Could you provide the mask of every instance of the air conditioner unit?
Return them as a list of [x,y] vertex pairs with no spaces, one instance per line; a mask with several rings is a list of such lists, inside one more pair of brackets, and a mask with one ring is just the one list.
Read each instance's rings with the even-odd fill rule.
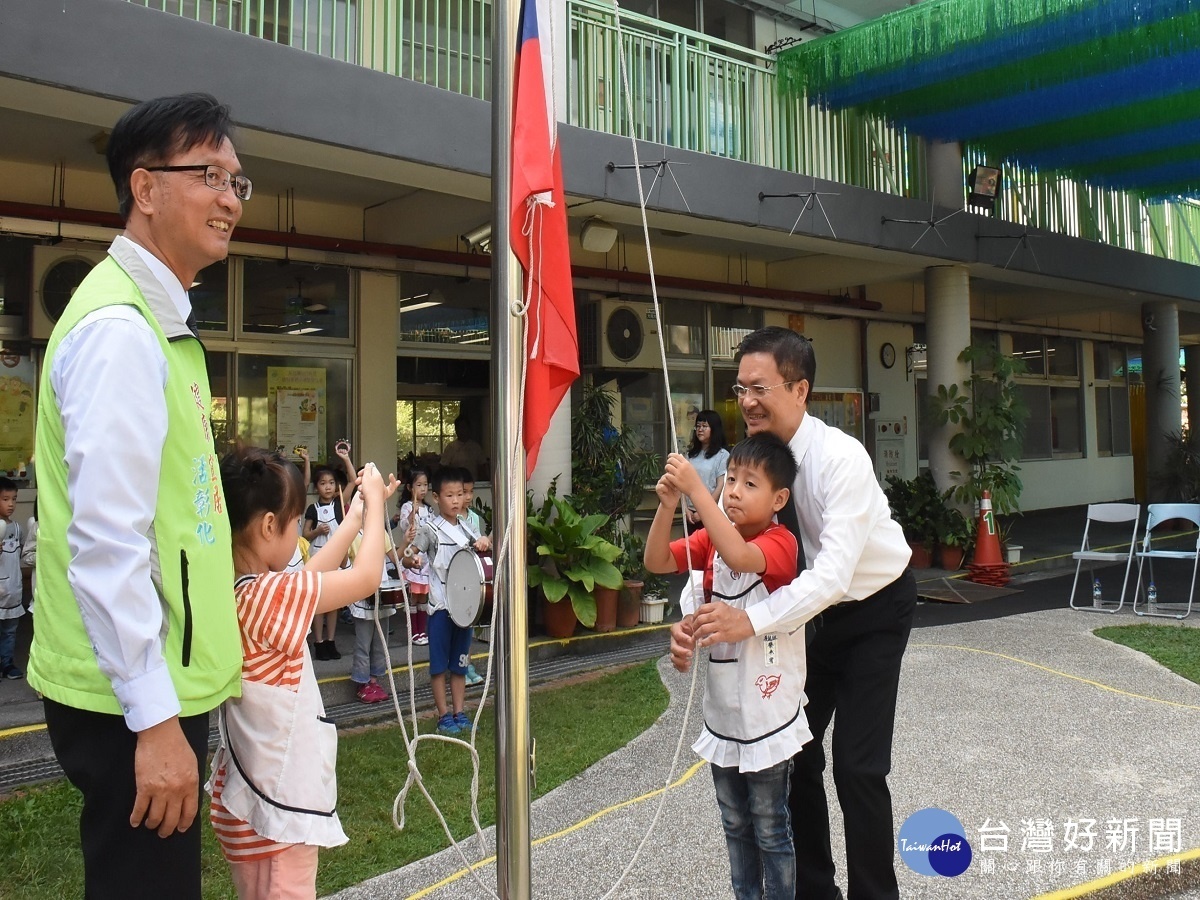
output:
[[583,356],[585,364],[598,365],[603,368],[631,368],[656,369],[661,365],[657,335],[658,329],[652,304],[617,298],[605,298],[586,308],[583,329]]
[[30,326],[30,337],[34,340],[48,340],[57,321],[74,291],[94,266],[105,258],[103,251],[86,250],[58,245],[54,246],[38,245],[33,248],[32,282],[34,297],[31,305]]

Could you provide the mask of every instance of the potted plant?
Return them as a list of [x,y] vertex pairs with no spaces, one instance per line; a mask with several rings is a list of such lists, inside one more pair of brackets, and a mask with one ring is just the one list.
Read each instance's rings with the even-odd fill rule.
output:
[[[620,548],[598,534],[609,518],[599,514],[582,516],[567,499],[558,497],[550,493],[539,511],[528,517],[527,523],[535,556],[528,566],[528,582],[531,588],[540,588],[547,605],[544,611],[548,633],[554,627],[554,637],[569,637],[574,629],[573,619],[568,626],[559,620],[556,628],[551,622],[557,618],[566,619],[566,609],[572,610],[572,616],[587,627],[594,627],[597,619],[597,606],[594,592],[597,586],[617,590],[623,585],[623,579],[614,562],[621,554]],[[565,597],[570,599],[570,605],[560,603]],[[615,595],[613,599],[615,621]]]
[[[1016,462],[1020,458],[1028,412],[1014,377],[1025,373],[1026,366],[1023,360],[1003,353],[992,344],[972,344],[959,353],[959,359],[972,365],[972,375],[963,384],[939,385],[929,399],[929,407],[933,419],[938,425],[955,424],[962,428],[949,439],[949,448],[965,462],[969,470],[968,477],[952,491],[955,501],[976,509],[984,491],[989,491],[995,514],[1007,515],[1019,512],[1019,499],[1023,487]],[[953,472],[954,477],[963,478],[963,472]]]
[[900,524],[912,551],[911,565],[915,568],[929,568],[932,564],[932,548],[937,539],[937,524],[942,515],[943,507],[941,495],[937,489],[931,473],[927,471],[908,481],[895,476],[888,477],[885,492],[895,520]]
[[937,536],[942,568],[953,571],[961,568],[966,554],[974,536],[971,525],[959,509],[949,503],[951,490],[943,494],[943,506],[937,522]]
[[618,600],[616,625],[620,627],[632,627],[639,623],[640,611],[646,575],[644,563],[644,540],[627,529],[621,536],[622,555],[619,560],[619,566],[625,582]]

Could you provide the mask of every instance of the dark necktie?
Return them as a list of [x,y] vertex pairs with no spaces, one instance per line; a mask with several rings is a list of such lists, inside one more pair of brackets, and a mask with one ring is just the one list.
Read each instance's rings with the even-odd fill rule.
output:
[[779,511],[777,515],[780,524],[784,526],[795,536],[797,543],[797,575],[807,567],[802,534],[800,528],[793,498],[789,496],[788,500]]

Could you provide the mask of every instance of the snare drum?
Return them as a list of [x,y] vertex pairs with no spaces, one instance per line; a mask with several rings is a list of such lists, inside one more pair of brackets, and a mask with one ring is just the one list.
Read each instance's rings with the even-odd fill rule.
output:
[[384,579],[380,585],[378,593],[379,602],[381,606],[404,606],[405,598],[403,590],[404,582],[399,579]]
[[473,549],[464,547],[454,553],[448,566],[445,585],[447,606],[451,618],[458,627],[469,628],[480,623],[487,607],[493,600],[493,563],[491,557],[478,555]]

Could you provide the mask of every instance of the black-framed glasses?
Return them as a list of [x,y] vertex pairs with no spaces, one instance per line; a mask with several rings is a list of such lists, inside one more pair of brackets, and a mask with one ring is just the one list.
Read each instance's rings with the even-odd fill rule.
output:
[[744,386],[738,383],[734,383],[731,387],[735,396],[740,399],[748,395],[752,396],[757,399],[763,398],[772,390],[779,387],[785,387],[797,382],[793,380],[769,386],[759,385]]
[[184,172],[188,171],[203,172],[205,184],[212,189],[218,191],[226,191],[232,184],[235,195],[242,201],[248,201],[252,195],[253,187],[252,181],[244,175],[234,175],[222,166],[211,164],[197,164],[195,165],[153,166],[142,167],[147,171],[156,172]]

